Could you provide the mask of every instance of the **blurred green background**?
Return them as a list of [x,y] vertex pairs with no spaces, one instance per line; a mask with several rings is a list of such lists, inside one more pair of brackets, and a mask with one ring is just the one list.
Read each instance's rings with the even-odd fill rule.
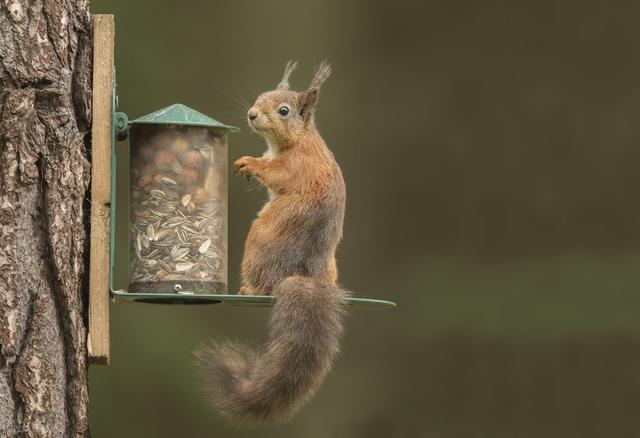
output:
[[[348,320],[343,352],[319,394],[288,424],[245,432],[229,427],[203,399],[190,352],[195,345],[210,339],[243,339],[258,346],[265,339],[268,310],[209,306],[111,305],[112,365],[90,368],[91,420],[94,437],[474,437],[595,437],[634,436],[640,428],[640,326],[637,315],[640,307],[640,204],[638,200],[640,149],[640,59],[637,55],[640,4],[633,2],[475,1],[257,1],[93,0],[91,12],[116,14],[116,55],[120,109],[135,117],[179,101],[229,124],[245,127],[246,102],[278,84],[286,59],[298,59],[302,68],[291,78],[294,90],[308,85],[314,66],[327,57],[336,71],[323,89],[316,120],[342,167],[348,187],[345,237],[338,253],[342,284],[361,294],[399,302],[393,311],[354,311]],[[238,177],[230,178],[230,290],[237,291],[244,236],[266,195]],[[231,138],[229,160],[263,153],[264,142],[246,129]]]

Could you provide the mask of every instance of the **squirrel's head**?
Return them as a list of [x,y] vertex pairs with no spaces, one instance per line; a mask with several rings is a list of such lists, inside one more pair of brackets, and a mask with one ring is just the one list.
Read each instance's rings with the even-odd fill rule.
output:
[[323,61],[318,68],[310,85],[304,92],[289,91],[289,77],[297,66],[297,62],[289,61],[286,66],[283,77],[275,90],[263,93],[259,96],[254,104],[249,110],[247,115],[249,126],[256,132],[270,141],[282,144],[302,133],[314,125],[313,121],[314,109],[317,102],[320,88],[322,84],[331,74],[331,66]]

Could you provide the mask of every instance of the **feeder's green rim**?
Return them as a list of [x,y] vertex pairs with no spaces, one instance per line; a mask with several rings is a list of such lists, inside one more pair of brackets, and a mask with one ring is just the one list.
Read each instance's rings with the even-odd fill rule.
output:
[[127,123],[130,125],[144,125],[142,124],[195,126],[204,127],[215,129],[226,130],[230,132],[240,132],[239,128],[232,126],[226,125],[214,119],[183,104],[178,103],[166,107],[149,114],[137,118]]
[[[116,290],[111,292],[113,302],[120,302],[124,301],[150,303],[173,304],[221,304],[231,306],[246,306],[271,307],[277,299],[273,296],[260,295],[220,294],[206,294],[150,293],[130,293],[123,290]],[[390,308],[397,307],[395,303],[390,301],[360,297],[348,297],[343,300],[349,305],[358,308]]]

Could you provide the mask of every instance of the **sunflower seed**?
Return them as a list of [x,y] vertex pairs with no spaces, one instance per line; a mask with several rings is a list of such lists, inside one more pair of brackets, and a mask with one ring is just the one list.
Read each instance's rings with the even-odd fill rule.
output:
[[203,254],[207,251],[211,244],[211,239],[207,239],[198,249],[198,251],[202,254]]
[[168,219],[164,224],[165,226],[170,227],[174,227],[181,224],[185,222],[185,217],[175,217]]
[[172,259],[176,261],[184,259],[188,254],[190,249],[186,248],[180,248],[175,250],[175,252],[172,252]]
[[155,230],[153,226],[154,225],[149,224],[146,231],[146,236],[149,241],[154,241],[155,239]]
[[173,267],[168,263],[162,260],[158,260],[158,263],[163,270],[168,271],[172,271],[173,269]]
[[194,264],[190,262],[179,262],[181,263],[176,263],[176,271],[188,271],[192,268]]
[[161,180],[163,183],[168,184],[173,186],[177,185],[177,182],[174,180],[170,178],[166,177],[162,177]]

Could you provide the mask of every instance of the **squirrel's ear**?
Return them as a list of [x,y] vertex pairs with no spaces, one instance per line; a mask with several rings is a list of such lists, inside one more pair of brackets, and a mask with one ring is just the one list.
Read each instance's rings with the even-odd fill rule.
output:
[[297,67],[297,62],[292,60],[289,60],[286,65],[282,80],[281,80],[276,89],[279,90],[288,90],[289,88],[289,78],[291,74]]
[[312,112],[318,98],[319,89],[323,83],[330,75],[332,71],[331,65],[324,61],[322,61],[319,66],[314,76],[308,89],[300,94],[299,101],[300,115],[303,119],[307,120]]
[[318,87],[313,87],[301,93],[300,92],[299,103],[299,114],[303,119],[307,119],[309,115],[312,111],[315,104],[317,100],[318,94]]

